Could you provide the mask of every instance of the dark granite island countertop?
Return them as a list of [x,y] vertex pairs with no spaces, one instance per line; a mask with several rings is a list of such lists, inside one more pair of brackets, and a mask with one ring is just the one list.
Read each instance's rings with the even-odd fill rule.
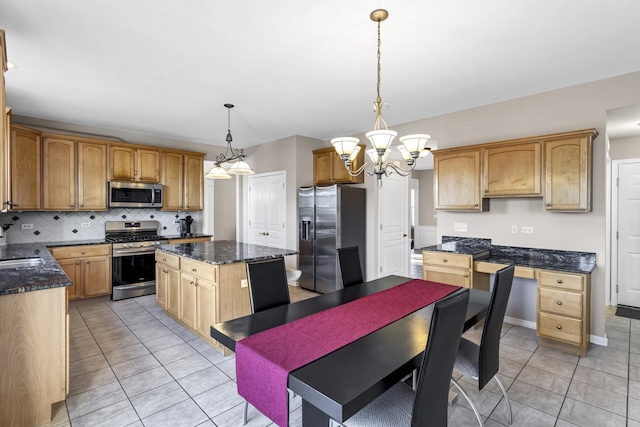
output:
[[248,262],[263,259],[277,258],[285,256],[298,254],[298,250],[283,249],[251,244],[229,240],[218,240],[220,241],[202,242],[187,244],[166,245],[158,246],[157,250],[163,251],[172,254],[185,257],[212,264],[230,264],[240,262]]
[[512,264],[516,266],[576,273],[585,274],[591,273],[596,268],[596,253],[585,252],[506,246],[492,245],[490,239],[470,238],[459,238],[447,236],[443,236],[443,244],[422,248],[422,250],[465,254],[472,255],[474,260],[498,264]]
[[12,244],[0,248],[0,261],[34,258],[42,258],[42,263],[34,266],[22,267],[0,268],[0,295],[20,293],[65,286],[70,286],[71,282],[67,276],[48,250],[45,244],[38,243],[34,244]]

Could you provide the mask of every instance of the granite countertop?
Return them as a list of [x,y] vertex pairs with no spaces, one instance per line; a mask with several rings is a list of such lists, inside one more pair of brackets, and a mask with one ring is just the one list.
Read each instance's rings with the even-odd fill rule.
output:
[[0,271],[0,295],[3,295],[26,292],[71,285],[72,283],[47,249],[46,244],[39,243],[35,244],[13,244],[6,246],[0,248],[0,261],[16,259],[33,258],[42,258],[43,263],[36,266],[26,267],[2,268]]
[[283,249],[250,244],[228,240],[219,240],[221,241],[202,242],[187,244],[166,245],[158,246],[157,250],[180,256],[191,258],[198,261],[206,262],[212,264],[230,264],[238,262],[246,262],[263,259],[277,258],[279,257],[298,254],[298,250]]
[[425,250],[473,255],[474,260],[500,264],[512,264],[517,266],[585,274],[592,272],[596,266],[596,253],[548,249],[528,248],[508,246],[491,245],[491,239],[465,238],[443,236],[443,243],[421,249]]

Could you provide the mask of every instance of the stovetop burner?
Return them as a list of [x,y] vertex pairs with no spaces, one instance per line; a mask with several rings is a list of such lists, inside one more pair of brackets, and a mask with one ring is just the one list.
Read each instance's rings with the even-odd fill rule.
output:
[[167,240],[166,238],[157,234],[159,225],[158,221],[109,221],[105,223],[105,240],[111,243],[138,242]]

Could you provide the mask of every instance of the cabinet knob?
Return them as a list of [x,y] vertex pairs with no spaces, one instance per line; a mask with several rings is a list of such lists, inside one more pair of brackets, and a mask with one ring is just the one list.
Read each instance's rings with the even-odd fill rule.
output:
[[90,262],[91,261],[85,260],[85,264],[89,264]]
[[561,306],[563,304],[562,301],[557,301],[557,305]]
[[196,268],[192,268],[192,270],[191,271],[195,273],[196,271],[197,273],[197,269]]
[[557,325],[557,329],[560,330],[562,329],[562,326],[561,325]]
[[82,208],[83,206],[84,208],[84,204],[83,204],[78,205]]
[[469,277],[469,274],[464,274],[464,277],[467,278]]
[[546,203],[546,207],[551,207],[551,203]]
[[475,206],[476,208],[480,206],[478,204],[474,204],[474,208]]
[[72,208],[75,206],[72,204],[71,204],[68,206]]
[[77,260],[76,265],[80,265],[80,261],[78,261]]
[[564,282],[560,279],[558,279],[557,282],[558,284],[562,284]]
[[13,204],[10,206],[16,207],[16,208],[20,206],[17,204]]
[[485,189],[484,192],[485,194],[488,193],[488,190]]
[[196,284],[192,281],[190,281],[191,286],[192,285],[194,285]]
[[447,259],[443,259],[443,263],[444,261],[445,263],[449,261]]
[[81,254],[85,254],[86,252],[85,251],[81,251]]

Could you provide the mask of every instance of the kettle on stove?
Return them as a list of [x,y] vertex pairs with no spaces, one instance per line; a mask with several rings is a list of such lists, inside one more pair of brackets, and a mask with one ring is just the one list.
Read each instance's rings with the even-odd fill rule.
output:
[[181,235],[189,235],[192,233],[191,230],[191,226],[193,222],[193,218],[189,215],[179,220],[179,230]]

